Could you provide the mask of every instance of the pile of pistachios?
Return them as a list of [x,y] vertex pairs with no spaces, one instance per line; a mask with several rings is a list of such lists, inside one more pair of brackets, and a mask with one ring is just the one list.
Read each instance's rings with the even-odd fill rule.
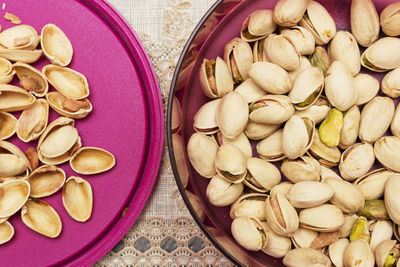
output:
[[[210,179],[206,192],[209,202],[218,207],[230,206],[231,229],[234,239],[247,250],[263,252],[274,257],[283,258],[283,265],[296,267],[329,266],[400,266],[400,105],[396,109],[393,99],[400,96],[400,37],[400,1],[387,6],[379,16],[372,0],[352,0],[351,5],[351,31],[337,31],[335,22],[325,7],[316,1],[300,0],[279,0],[273,10],[258,10],[249,15],[243,23],[239,38],[235,38],[224,47],[224,58],[204,59],[199,76],[204,94],[213,100],[203,105],[194,117],[193,127],[196,132],[190,138],[187,145],[188,157],[195,170],[202,176]],[[373,72],[386,72],[381,84],[371,73]],[[379,39],[380,28],[387,35]],[[376,170],[374,164],[383,167]]]

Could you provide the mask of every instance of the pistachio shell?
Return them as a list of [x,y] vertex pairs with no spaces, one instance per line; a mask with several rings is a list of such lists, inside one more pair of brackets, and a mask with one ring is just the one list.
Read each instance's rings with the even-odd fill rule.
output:
[[268,61],[268,60],[264,52],[265,40],[266,42],[267,37],[266,37],[256,41],[255,42],[253,46],[253,59],[254,63],[259,62],[264,62]]
[[237,147],[243,154],[246,158],[248,158],[252,157],[252,147],[249,140],[248,139],[244,133],[242,133],[237,137],[233,139],[229,139],[225,137],[220,133],[216,134],[223,136],[221,137],[218,139],[222,140],[221,144],[231,144]]
[[229,205],[235,202],[241,195],[243,191],[244,187],[243,183],[234,184],[225,180],[218,175],[215,175],[210,181],[207,187],[206,191],[206,195],[210,203],[218,207],[224,207]]
[[294,112],[294,108],[288,96],[282,95],[267,95],[260,98],[254,102],[249,106],[249,118],[253,121],[257,123],[272,124],[279,124],[284,122],[288,120],[292,116]]
[[308,248],[297,248],[292,250],[287,253],[283,260],[283,264],[288,267],[305,267],[314,266],[329,267],[331,266],[331,262],[328,257],[321,252],[320,251]]
[[340,136],[341,130],[343,126],[344,121],[343,117],[343,113],[335,108],[331,109],[328,115],[322,123],[319,128],[319,134],[322,142],[328,146],[331,147],[337,147],[340,141]]
[[12,112],[17,111],[24,110],[29,108],[33,105],[36,100],[36,98],[21,88],[16,86],[5,84],[0,84],[0,111]]
[[235,218],[232,223],[231,228],[232,234],[236,241],[243,247],[248,250],[257,251],[265,247],[268,242],[266,234],[266,231],[260,221],[256,217],[240,216],[242,217]]
[[[75,100],[67,97],[58,92],[51,92],[46,94],[46,98],[51,108],[61,115],[64,116],[75,119],[80,119],[84,118],[92,111],[93,107],[89,100],[87,98],[79,100]],[[172,129],[177,131],[181,125],[178,125],[178,128]],[[172,118],[176,118],[175,116]]]
[[43,74],[51,85],[58,91],[67,97],[77,100],[83,99],[89,96],[89,86],[86,77],[82,74],[76,71],[66,67],[62,67],[55,65],[50,64],[45,66],[42,70]]
[[399,17],[400,4],[399,2],[395,2],[385,7],[381,13],[380,17],[380,21],[382,29],[382,30],[386,35],[391,36],[396,36],[400,35],[400,15]]
[[312,181],[303,181],[298,183],[297,183],[291,188],[289,196],[289,200],[293,207],[298,208],[309,208],[321,205],[327,201],[333,196],[334,192],[331,187],[323,183]]
[[207,134],[212,134],[216,133],[219,129],[215,118],[216,116],[217,108],[221,99],[215,99],[215,100],[208,102],[201,107],[197,112],[194,117],[194,120],[193,127],[196,132],[199,132]]
[[342,153],[341,160],[339,166],[339,168],[342,178],[349,181],[353,181],[362,176],[366,174],[370,170],[373,165],[375,160],[375,156],[374,154],[372,145],[358,143],[351,146]]
[[310,61],[312,66],[320,68],[323,72],[325,76],[327,72],[332,62],[332,61],[328,53],[324,47],[322,46],[316,46],[315,49],[314,53],[310,56]]
[[345,250],[344,255],[344,266],[370,266],[374,266],[375,260],[374,256],[370,248],[368,243],[364,240],[355,240],[357,241],[350,242],[350,243]]
[[230,182],[235,183],[241,183],[245,179],[247,171],[246,164],[247,160],[243,154],[236,146],[229,144],[224,144],[218,148],[217,153],[215,159],[215,168],[217,173],[223,178]]
[[357,220],[358,216],[359,215],[353,214],[345,214],[344,217],[344,222],[342,226],[340,228],[341,236],[342,238],[346,238],[350,236],[351,233],[356,220]]
[[233,77],[233,81],[237,84],[239,84],[244,81],[249,77],[248,73],[251,65],[253,62],[253,57],[252,50],[249,44],[245,41],[239,38],[235,38],[229,42],[225,45],[224,52],[224,59],[228,66],[228,68]]
[[277,65],[269,62],[258,62],[252,64],[249,71],[249,75],[258,86],[267,92],[273,94],[284,94],[290,91],[292,84],[288,74],[284,69]]
[[268,196],[269,195],[257,193],[252,193],[243,195],[233,203],[230,209],[230,216],[233,220],[238,217],[243,216],[255,217],[261,221],[265,221],[265,201]]
[[326,179],[331,178],[339,180],[342,180],[342,178],[333,170],[329,168],[322,165],[320,167],[320,173],[321,181],[324,181]]
[[30,184],[31,189],[30,193],[30,197],[39,198],[45,197],[53,194],[57,192],[63,186],[66,179],[66,175],[64,171],[60,168],[53,166],[43,165],[31,173],[27,180]]
[[344,252],[349,243],[349,240],[346,238],[342,238],[329,245],[328,252],[330,258],[333,264],[337,267],[342,267],[344,266],[343,263]]
[[376,78],[371,75],[363,73],[358,73],[354,78],[357,97],[355,104],[356,105],[362,105],[367,103],[374,98],[377,94],[379,90],[380,86],[379,82]]
[[45,130],[48,122],[49,112],[49,106],[46,100],[42,99],[38,99],[29,109],[24,110],[18,120],[17,131],[18,136],[22,141],[27,142],[38,139]]
[[311,32],[308,30],[302,27],[298,26],[294,26],[293,28],[289,29],[284,29],[281,31],[281,35],[288,39],[294,46],[296,50],[299,54],[304,55],[309,55],[313,53],[315,48],[315,40]]
[[274,63],[288,71],[293,71],[299,68],[300,62],[300,55],[293,44],[286,38],[282,35],[270,34],[265,42],[264,49],[264,53],[270,62]]
[[12,225],[7,221],[0,223],[0,245],[6,243],[11,240],[14,234],[14,229]]
[[257,144],[256,148],[258,153],[261,158],[272,162],[281,160],[285,157],[284,154],[282,146],[282,141],[283,131],[284,130],[280,129],[268,137],[262,140]]
[[216,173],[214,163],[217,152],[218,146],[212,138],[201,133],[194,133],[190,138],[187,145],[187,149],[188,157],[191,163],[194,168],[201,176],[209,178],[213,177]]
[[328,204],[324,204],[319,206],[310,208],[304,209],[300,211],[299,216],[300,226],[304,227],[304,228],[321,232],[331,232],[339,229],[344,223],[344,219],[342,211],[337,207],[333,205]]
[[76,172],[80,174],[89,175],[101,173],[109,170],[115,166],[115,158],[113,154],[103,149],[94,147],[83,147],[76,150],[70,159],[70,165],[72,169]]
[[212,60],[204,59],[203,63],[200,70],[199,77],[202,88],[205,95],[211,98],[221,97],[233,90],[233,83],[232,76],[229,71],[227,64],[219,57],[217,57],[216,60]]
[[249,78],[241,84],[235,89],[235,92],[239,93],[249,104],[266,95],[266,91],[262,90],[251,78]]
[[375,6],[372,0],[353,0],[351,4],[351,15],[350,13],[351,21],[351,30],[354,36],[358,42],[361,46],[368,47],[372,44],[378,39],[379,35],[380,27],[378,14],[376,10]]
[[[22,159],[25,163],[27,167],[27,172],[29,175],[29,171],[32,171],[32,166],[26,155],[15,145],[9,142],[5,141],[0,141],[0,153],[9,154],[16,156],[18,158]],[[24,177],[16,177],[19,179],[26,179],[27,177],[28,176]],[[4,170],[4,166],[3,168],[0,168]]]
[[284,195],[278,193],[270,196],[266,200],[266,218],[268,223],[270,227],[276,234],[285,236],[289,236],[297,230],[299,226],[299,219],[296,211]]
[[288,182],[283,182],[273,187],[270,192],[270,196],[275,195],[279,193],[286,197],[288,200],[291,188],[294,186],[292,183]]
[[300,64],[298,69],[294,71],[288,72],[289,77],[292,83],[293,83],[295,79],[296,79],[299,74],[308,68],[312,67],[310,60],[307,57],[303,56],[301,57],[300,58]]
[[361,57],[361,65],[373,71],[378,72],[383,72],[394,69],[400,67],[400,56],[397,52],[400,48],[400,39],[393,37],[385,37],[380,39],[373,44],[364,51]]
[[297,248],[310,248],[311,243],[317,238],[318,234],[318,232],[301,227],[299,227],[297,231],[293,233],[293,235],[291,238],[292,241],[294,246]]
[[296,25],[301,19],[307,7],[308,1],[309,0],[303,0],[299,1],[293,0],[281,0],[279,1],[278,1],[274,8],[274,14],[273,12],[274,21],[281,26],[287,27],[291,27]]
[[[177,134],[172,134],[172,142],[173,148],[178,174],[183,187],[186,188],[189,178],[189,172],[187,162],[185,156],[185,146],[183,142],[183,140],[181,136]],[[188,155],[189,153],[189,148],[187,151]],[[215,169],[212,171],[215,172]]]
[[383,169],[378,169],[370,172],[362,176],[356,180],[354,184],[357,186],[364,196],[365,200],[369,200],[378,199],[382,197],[384,193],[384,189],[387,181],[389,177],[393,174],[392,172],[382,168]]
[[400,175],[396,174],[393,174],[388,180],[385,187],[384,197],[385,203],[386,208],[389,215],[393,222],[397,224],[400,224],[400,196],[398,193],[400,189]]
[[400,68],[397,68],[389,72],[383,77],[382,84],[381,89],[382,87],[382,92],[386,95],[392,98],[395,98],[400,96]]
[[340,60],[348,67],[350,71],[353,76],[359,73],[361,67],[360,52],[357,42],[354,37],[350,32],[344,31],[338,31],[335,36],[330,43],[329,48],[329,54],[332,60],[333,61]]
[[[377,248],[375,252],[375,257],[377,265],[379,267],[395,266],[395,264],[399,256],[398,253],[398,248],[396,248],[397,252],[395,255],[395,253],[391,253],[392,250],[395,246],[397,242],[394,240],[389,240],[391,239],[383,241],[382,242]],[[394,260],[391,264],[386,264],[386,261],[389,256],[393,256]]]
[[279,129],[281,125],[279,124],[271,125],[273,124],[261,124],[253,122],[249,120],[244,131],[244,132],[249,139],[254,140],[261,140],[269,137],[270,136]]
[[63,188],[62,198],[63,204],[69,215],[75,220],[80,222],[84,222],[90,219],[92,211],[93,204],[93,200],[92,189],[89,183],[85,180],[79,177],[73,176],[67,179]]
[[44,53],[49,60],[54,64],[62,66],[67,66],[71,62],[73,54],[73,49],[72,45],[70,41],[66,35],[60,28],[53,24],[47,24],[42,28],[41,37],[41,43]]
[[308,154],[318,160],[321,164],[329,167],[336,166],[338,165],[341,157],[341,154],[340,150],[336,147],[329,147],[322,142],[319,134],[318,131],[314,131],[314,137],[313,142],[308,152]]
[[42,200],[29,199],[21,209],[21,216],[23,223],[33,230],[45,236],[52,238],[58,237],[61,232],[62,228],[62,223],[60,218],[57,212],[49,204]]
[[8,60],[17,62],[28,63],[28,64],[36,62],[40,58],[42,54],[42,50],[26,50],[10,49],[0,48],[0,57],[2,57]]
[[374,152],[376,157],[381,164],[385,167],[394,171],[399,172],[400,172],[400,157],[397,152],[400,148],[400,138],[393,136],[384,136],[376,141],[374,145]]
[[278,235],[274,233],[274,232],[269,226],[267,222],[261,222],[267,232],[266,233],[268,241],[266,247],[262,249],[263,252],[269,255],[277,258],[281,258],[285,256],[291,249],[291,242],[290,238],[283,236]]
[[356,106],[352,106],[348,111],[344,113],[343,120],[343,126],[340,133],[340,138],[339,147],[343,149],[345,149],[349,147],[355,143],[357,139],[359,130],[359,127],[361,115],[358,107]]
[[320,181],[320,165],[318,161],[310,157],[306,156],[303,156],[299,158],[294,160],[284,160],[281,166],[281,170],[285,177],[290,181],[296,183],[306,181]]
[[12,114],[5,112],[0,112],[0,140],[4,140],[10,137],[16,132],[17,128],[17,120]]
[[48,83],[46,79],[40,71],[33,67],[25,63],[16,62],[12,66],[13,68],[17,76],[18,76],[21,87],[28,91],[32,92],[36,97],[42,97],[46,95],[48,91]]
[[8,217],[14,214],[24,205],[28,198],[30,193],[30,186],[28,182],[24,180],[13,180],[15,181],[10,181],[0,184],[1,197],[0,200],[0,218]]
[[1,168],[0,173],[0,177],[6,178],[9,177],[13,177],[25,172],[27,168],[27,165],[24,159],[12,154],[0,154],[0,166]]
[[392,239],[393,233],[393,226],[392,222],[388,221],[376,221],[371,234],[370,246],[372,251],[376,253],[377,248],[381,242]]
[[245,185],[258,192],[266,192],[270,190],[275,186],[280,183],[281,179],[281,175],[278,168],[270,162],[257,158],[249,158],[247,161],[247,175],[244,181]]
[[[303,117],[303,116],[308,117],[313,120],[314,120],[315,124],[318,124],[324,120],[328,115],[331,109],[330,103],[329,103],[325,97],[319,97],[314,104],[303,110],[296,110],[294,114],[298,116]],[[357,134],[358,136],[358,132],[357,130]]]
[[11,62],[4,58],[0,58],[0,84],[6,84],[11,82],[15,74],[15,71],[13,70]]
[[32,50],[36,48],[40,41],[40,37],[37,32],[32,26],[28,25],[18,25],[7,29],[0,33],[0,45],[6,48],[11,49],[23,49]]
[[257,10],[251,13],[245,20],[242,25],[241,32],[241,38],[246,41],[249,42],[255,41],[261,39],[270,34],[274,32],[277,26],[273,19],[273,14],[272,10],[264,9],[262,10]]

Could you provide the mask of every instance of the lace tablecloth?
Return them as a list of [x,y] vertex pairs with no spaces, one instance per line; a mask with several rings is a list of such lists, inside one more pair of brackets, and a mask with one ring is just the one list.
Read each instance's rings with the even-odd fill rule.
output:
[[[168,156],[166,141],[158,179],[149,201],[135,224],[116,246],[94,266],[232,266],[229,260],[218,251],[205,236],[192,218],[178,193]],[[177,60],[188,37],[200,19],[214,2],[214,0],[109,0],[122,14],[129,22],[142,41],[153,63],[159,82],[165,110],[171,81]]]

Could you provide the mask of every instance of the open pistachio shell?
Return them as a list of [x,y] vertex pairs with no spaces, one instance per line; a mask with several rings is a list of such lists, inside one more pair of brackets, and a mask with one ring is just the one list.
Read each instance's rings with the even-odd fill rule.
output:
[[12,225],[7,221],[0,223],[0,245],[5,243],[9,241],[10,241],[14,234],[14,229]]
[[319,134],[322,142],[328,146],[331,147],[337,147],[340,141],[340,136],[341,130],[343,126],[343,113],[335,108],[332,109],[331,109],[328,115],[325,119],[321,124],[319,128]]
[[381,164],[385,167],[391,170],[398,172],[400,172],[400,157],[397,152],[400,148],[400,138],[393,136],[384,136],[376,141],[374,145],[374,152],[376,157]]
[[29,161],[23,152],[17,147],[11,143],[4,141],[0,141],[0,181],[3,182],[13,180],[25,179],[29,176],[29,172],[33,169]]
[[8,49],[21,49],[32,50],[34,49],[39,45],[40,37],[34,27],[27,25],[18,25],[7,29],[0,33],[0,45]]
[[250,67],[253,62],[253,57],[252,50],[249,44],[245,41],[239,38],[235,38],[229,42],[225,45],[224,52],[224,59],[228,66],[228,68],[233,77],[233,81],[237,84],[239,84],[246,80],[249,77],[248,74]]
[[80,119],[84,118],[89,115],[93,108],[92,104],[90,102],[87,98],[79,100],[75,100],[67,97],[58,92],[51,92],[46,94],[46,98],[51,108],[61,115],[64,116],[75,119]]
[[361,65],[373,71],[378,72],[383,72],[394,69],[400,67],[400,56],[397,52],[400,48],[400,39],[393,37],[385,37],[380,39],[373,44],[364,51],[361,57]]
[[50,64],[45,66],[42,70],[43,74],[51,85],[58,91],[67,97],[77,100],[83,99],[89,96],[89,85],[85,76],[82,74],[76,71],[66,67],[62,67],[55,65]]
[[293,244],[296,248],[300,248],[302,247],[309,248],[312,242],[317,238],[318,234],[318,232],[301,227],[299,227],[297,231],[293,233],[293,234],[291,237]]
[[218,148],[217,143],[213,139],[213,138],[206,135],[202,133],[194,133],[190,138],[187,145],[187,151],[189,160],[194,168],[200,175],[204,177],[209,178],[213,177],[216,173],[215,166],[215,160]]
[[70,165],[72,169],[76,172],[80,174],[89,175],[101,173],[109,170],[115,166],[115,158],[113,154],[103,149],[95,147],[82,147],[75,151],[75,153],[71,156],[70,161]]
[[380,21],[382,29],[382,30],[386,35],[391,36],[396,36],[400,35],[400,15],[399,17],[400,4],[399,2],[395,2],[385,7],[381,13],[380,17]]
[[280,32],[286,38],[294,45],[296,50],[302,55],[308,55],[313,53],[315,48],[315,40],[311,32],[308,30],[304,28],[299,26],[296,26],[290,29],[284,29]]
[[299,0],[301,1],[293,0],[279,0],[275,6],[273,16],[274,16],[274,20],[278,25],[286,27],[292,27],[296,25],[301,19],[307,7],[308,1],[306,0]]
[[33,230],[39,233],[50,238],[54,238],[58,237],[61,232],[62,228],[62,223],[60,218],[56,210],[43,200],[29,199],[21,209],[21,216],[23,223]]
[[397,240],[390,240],[390,239],[381,242],[376,249],[375,254],[376,263],[378,267],[394,267],[399,258],[400,255],[399,246],[396,241]]
[[289,200],[295,208],[309,208],[321,205],[327,201],[332,197],[334,193],[333,189],[329,186],[323,183],[314,181],[303,181],[297,183],[291,188],[289,196]]
[[264,221],[265,222],[261,222],[266,230],[267,237],[268,241],[266,247],[261,250],[268,255],[272,256],[276,258],[281,258],[285,256],[291,249],[292,244],[290,238],[288,237],[278,235],[269,227],[268,223]]
[[6,84],[11,82],[15,74],[15,70],[13,70],[11,62],[4,58],[0,58],[0,84]]
[[193,126],[194,130],[197,132],[208,134],[213,134],[219,131],[219,129],[215,118],[218,106],[221,99],[215,99],[205,104],[199,109],[194,117],[194,121]]
[[393,174],[388,180],[385,186],[384,200],[387,211],[392,221],[397,224],[400,224],[400,196],[398,193],[400,189],[400,175],[398,174]]
[[65,172],[60,168],[53,166],[43,165],[31,173],[27,180],[30,184],[31,188],[30,196],[34,198],[40,198],[45,197],[51,195],[55,193],[60,189],[61,189],[64,184],[66,177]]
[[247,160],[241,151],[235,146],[231,144],[223,144],[218,150],[215,159],[215,165],[216,171],[220,176],[228,181],[236,184],[241,182],[246,178],[247,168],[246,164]]
[[328,51],[332,61],[339,60],[345,63],[345,64],[350,70],[350,71],[353,76],[359,72],[361,67],[360,52],[357,42],[354,37],[350,32],[344,31],[338,31],[335,36],[330,43]]
[[350,242],[350,243],[345,250],[343,258],[344,262],[344,266],[374,266],[375,260],[374,255],[367,241],[363,240],[357,240]]
[[261,222],[257,218],[249,216],[242,216],[233,220],[231,227],[232,234],[235,239],[240,245],[246,249],[253,251],[257,251],[263,249],[266,245],[268,241],[265,228]]
[[2,194],[0,201],[0,218],[8,217],[14,214],[24,205],[28,198],[30,193],[30,186],[28,182],[24,180],[13,180],[15,181],[10,181],[0,184],[0,190]]
[[17,76],[18,76],[21,87],[28,91],[32,92],[36,97],[42,97],[46,95],[48,91],[48,83],[46,79],[40,71],[33,67],[25,63],[16,62],[12,66],[15,71]]
[[256,123],[250,120],[248,120],[248,122],[244,131],[245,134],[249,139],[254,140],[261,140],[269,137],[270,136],[279,129],[281,125],[279,124],[264,124]]
[[49,112],[49,107],[47,101],[43,99],[39,99],[28,109],[24,110],[18,120],[17,133],[18,136],[22,141],[27,142],[38,139],[45,130],[48,122]]
[[400,96],[400,68],[396,68],[385,75],[382,81],[382,85],[381,87],[384,94],[392,98],[396,98]]
[[329,245],[328,251],[329,257],[334,265],[337,267],[343,267],[343,260],[344,252],[349,243],[350,243],[348,239],[346,238],[342,238]]
[[318,161],[311,157],[303,156],[299,158],[294,160],[287,159],[289,160],[284,160],[281,166],[281,170],[285,177],[290,181],[294,183],[305,181],[320,181],[320,165]]
[[217,57],[216,60],[212,60],[204,59],[203,63],[200,70],[199,77],[202,88],[205,95],[211,98],[217,98],[222,97],[233,90],[233,83],[232,76],[229,71],[227,64],[219,57]]
[[[376,78],[371,75],[363,73],[359,73],[354,77],[356,92],[357,90],[357,98],[355,102],[355,105],[362,105],[367,103],[374,98],[377,94],[379,90],[380,86],[379,82]],[[383,89],[383,84],[382,87],[382,91],[385,92]]]
[[290,91],[292,87],[292,83],[288,74],[284,69],[277,65],[273,63],[267,62],[258,62],[252,64],[249,71],[249,75],[258,86],[267,92],[273,94],[285,94]]
[[17,120],[12,114],[5,112],[0,112],[0,140],[4,140],[10,137],[16,132],[17,128]]
[[250,78],[249,78],[241,84],[235,89],[235,92],[239,93],[242,97],[246,99],[247,103],[251,103],[264,96],[268,93],[267,92],[263,90]]
[[43,27],[41,34],[41,43],[44,53],[49,60],[54,64],[62,66],[67,66],[71,62],[73,54],[73,49],[72,45],[70,41],[66,35],[60,28],[53,24],[48,24]]
[[257,123],[272,124],[279,124],[284,122],[288,120],[292,116],[294,112],[294,108],[288,96],[282,95],[267,95],[260,98],[254,102],[249,106],[249,119]]
[[266,40],[264,46],[264,53],[269,61],[281,67],[287,71],[293,71],[298,69],[300,64],[300,55],[293,44],[283,35],[270,34]]
[[281,175],[278,168],[270,162],[257,158],[249,158],[247,161],[247,174],[245,180],[242,182],[246,185],[251,189],[257,192],[266,192],[270,190],[275,186],[280,183],[281,179]]
[[277,26],[275,22],[273,21],[272,10],[265,9],[261,10],[257,10],[250,14],[245,20],[242,25],[241,32],[241,38],[248,42],[252,42],[261,39],[270,34],[274,32]]
[[289,236],[297,230],[299,226],[299,219],[297,213],[295,209],[284,195],[278,193],[269,196],[266,200],[266,218],[268,223],[270,227],[276,234],[285,236]]
[[350,16],[351,20],[351,30],[354,36],[358,42],[361,46],[368,47],[372,44],[378,39],[379,35],[380,27],[378,14],[376,10],[375,6],[372,0],[353,0],[351,4],[351,12]]
[[[372,251],[375,252],[379,244],[385,240],[389,240],[392,238],[393,234],[393,223],[390,221],[376,221],[373,226],[373,228],[371,234],[370,246]],[[369,227],[370,227],[371,230],[371,224]]]
[[34,96],[23,89],[19,87],[11,85],[5,84],[0,84],[0,111],[12,112],[17,111],[24,110],[29,108],[33,105],[36,100]]
[[356,142],[358,136],[360,120],[361,116],[359,109],[357,106],[352,106],[348,111],[344,113],[343,118],[343,126],[340,133],[340,138],[339,147],[342,149],[346,149],[352,145]]
[[72,176],[67,179],[63,188],[62,198],[63,204],[69,215],[75,220],[80,222],[84,222],[90,219],[92,211],[93,203],[93,198],[92,189],[89,183],[85,180],[76,176]]
[[42,54],[42,50],[26,50],[10,49],[0,48],[0,57],[2,57],[8,60],[17,62],[28,63],[28,64],[36,62],[40,58]]
[[224,207],[229,205],[235,202],[242,194],[244,187],[243,183],[234,184],[225,180],[218,175],[211,178],[206,190],[206,194],[207,198],[212,205],[219,207]]
[[276,131],[272,134],[259,142],[258,143],[256,147],[258,153],[261,158],[271,162],[278,161],[283,160],[281,159],[285,158],[284,152],[282,146],[282,142],[283,130],[281,129]]
[[370,172],[364,175],[357,179],[354,183],[359,189],[365,197],[365,200],[369,200],[378,199],[382,197],[384,193],[385,186],[388,178],[394,173],[390,171],[382,168]]
[[[308,117],[313,120],[314,120],[315,124],[318,124],[324,120],[328,115],[331,109],[331,107],[329,101],[324,97],[319,97],[314,103],[314,104],[305,109],[301,110],[296,110],[294,114],[298,116],[303,117],[303,116]],[[357,134],[358,136],[358,131]]]
[[252,193],[248,194],[244,194],[232,204],[230,211],[230,218],[234,219],[241,216],[249,216],[258,218],[261,221],[265,221],[266,217],[265,212],[265,201],[268,195],[259,193]]
[[[12,143],[5,141],[0,141],[0,153],[15,155],[17,157],[23,160],[25,163],[27,167],[27,172],[32,171],[32,166],[30,162],[24,152],[20,150],[17,146]],[[24,177],[17,177],[20,179],[26,179],[27,177],[28,176]],[[0,168],[3,169],[4,171],[4,168]]]
[[324,254],[320,251],[309,248],[297,248],[292,250],[287,253],[283,260],[283,264],[288,267],[307,267],[312,266],[329,267],[331,266],[331,262],[329,258]]
[[305,209],[301,210],[299,214],[300,226],[304,227],[304,228],[321,232],[331,232],[339,229],[343,225],[344,221],[343,213],[339,208],[334,205],[328,204],[324,204],[319,206]]
[[370,170],[373,165],[375,161],[375,157],[372,145],[366,143],[362,144],[363,143],[358,143],[351,146],[342,153],[341,160],[339,166],[339,170],[342,178],[348,181],[353,181],[362,176],[366,174]]

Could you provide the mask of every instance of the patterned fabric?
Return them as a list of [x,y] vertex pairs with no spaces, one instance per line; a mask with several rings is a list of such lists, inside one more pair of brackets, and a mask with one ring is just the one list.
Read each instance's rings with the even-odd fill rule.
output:
[[[190,215],[183,202],[178,192],[169,160],[166,142],[158,179],[149,201],[138,220],[121,241],[104,257],[94,266],[214,266],[232,266],[232,263],[219,252],[205,236]],[[159,82],[165,110],[171,81],[180,53],[190,34],[200,19],[214,2],[213,0],[109,0],[122,14],[129,22],[142,41],[153,63]]]

